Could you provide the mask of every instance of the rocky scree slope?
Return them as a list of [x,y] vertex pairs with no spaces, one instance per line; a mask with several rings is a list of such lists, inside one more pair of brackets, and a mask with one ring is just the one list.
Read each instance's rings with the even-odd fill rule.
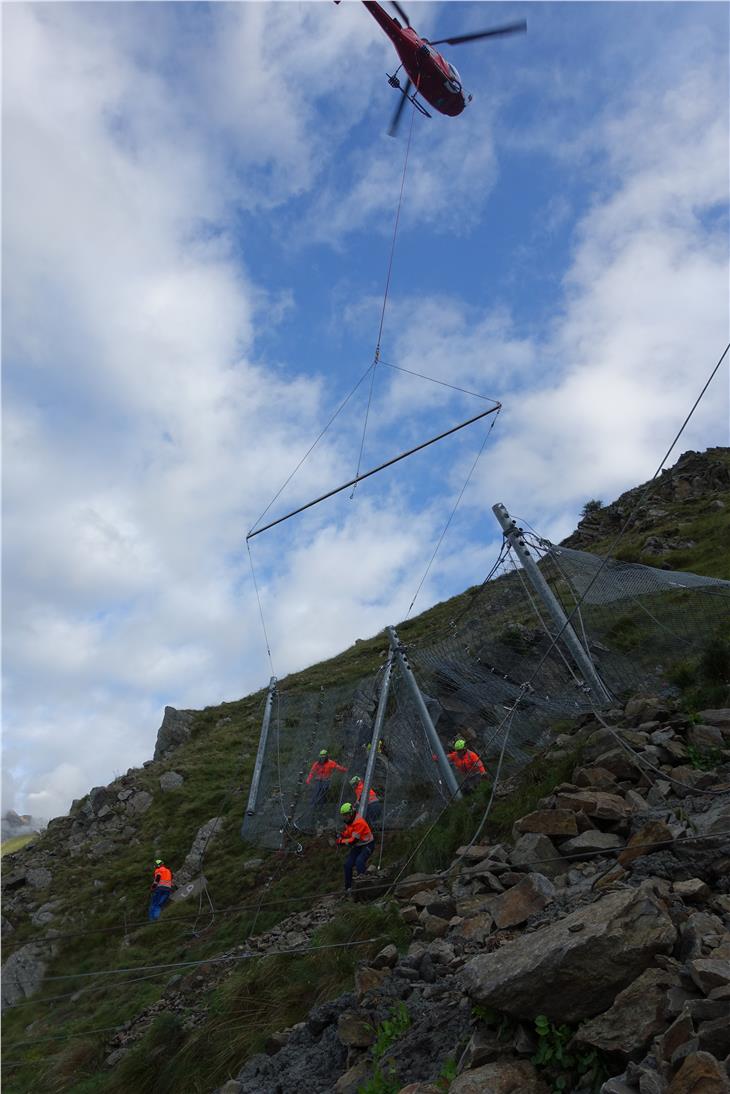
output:
[[[270,1038],[266,1052],[249,1060],[218,1094],[283,1094],[295,1085],[332,1094],[391,1091],[406,1094],[573,1091],[612,1094],[728,1094],[730,1084],[730,709],[705,710],[697,724],[664,698],[637,698],[608,714],[609,729],[591,719],[554,743],[543,762],[574,752],[579,757],[569,782],[561,783],[528,814],[516,820],[511,839],[460,848],[451,867],[436,874],[404,877],[396,887],[398,914],[413,938],[404,953],[391,944],[357,969],[351,991],[309,1013],[306,1019]],[[714,758],[702,770],[688,761],[698,751]]]

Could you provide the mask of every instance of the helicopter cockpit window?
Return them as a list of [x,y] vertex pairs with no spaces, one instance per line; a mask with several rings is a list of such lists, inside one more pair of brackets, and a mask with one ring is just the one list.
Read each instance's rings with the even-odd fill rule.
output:
[[453,65],[448,63],[449,72],[453,81],[461,84],[461,79],[460,75]]

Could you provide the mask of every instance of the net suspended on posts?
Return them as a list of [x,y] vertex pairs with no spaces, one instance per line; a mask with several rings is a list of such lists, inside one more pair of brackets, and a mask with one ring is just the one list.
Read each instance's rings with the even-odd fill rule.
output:
[[[432,634],[408,641],[418,621],[403,626],[400,636],[434,726],[447,752],[459,736],[492,768],[507,736],[505,755],[508,770],[524,765],[541,743],[550,724],[589,710],[594,702],[562,642],[554,642],[556,629],[521,570],[513,567],[468,598],[467,607]],[[669,666],[698,652],[709,637],[730,625],[730,581],[602,559],[586,553],[543,543],[540,569],[563,606],[579,639],[589,651],[605,684],[617,698],[632,689],[662,687]],[[339,804],[356,799],[349,779],[365,773],[383,671],[374,676],[320,690],[275,693],[255,808],[245,816],[241,831],[245,841],[271,849],[294,845],[309,835],[339,826]],[[451,798],[411,693],[395,661],[372,784],[379,803],[371,820],[375,829],[403,827],[435,816]],[[347,771],[335,770],[324,787],[311,769],[321,750]],[[389,647],[383,634],[383,659]]]

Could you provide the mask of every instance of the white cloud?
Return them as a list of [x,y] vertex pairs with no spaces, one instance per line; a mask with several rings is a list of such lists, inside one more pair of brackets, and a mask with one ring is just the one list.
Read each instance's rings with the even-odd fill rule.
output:
[[[199,706],[261,686],[268,674],[243,543],[244,533],[308,446],[331,406],[329,383],[254,360],[257,336],[284,313],[289,285],[269,299],[248,266],[240,212],[265,214],[284,234],[303,210],[299,242],[324,218],[328,242],[391,214],[403,147],[383,139],[348,161],[350,185],[336,195],[330,171],[349,129],[377,113],[371,94],[389,45],[359,5],[211,5],[204,43],[186,5],[12,5],[4,12],[5,259],[5,749],[18,808],[50,816],[91,786],[150,756],[162,705]],[[395,363],[504,399],[505,406],[464,509],[487,511],[478,535],[493,542],[488,505],[498,499],[561,528],[587,494],[610,494],[648,475],[706,374],[727,325],[726,242],[707,214],[723,199],[723,102],[715,68],[692,66],[676,89],[642,87],[632,108],[590,134],[610,169],[582,226],[565,285],[564,310],[547,332],[522,336],[506,306],[464,304],[445,295],[409,302],[394,296]],[[404,478],[285,526],[253,547],[278,673],[321,659],[403,615],[478,444],[473,434],[430,465],[431,501],[424,509]],[[497,175],[491,108],[480,102],[481,114],[416,135],[407,221],[462,232],[479,218]],[[387,451],[473,403],[381,369],[367,453]],[[277,505],[301,504],[354,465],[360,434],[351,424],[319,448]],[[470,539],[468,520],[457,525],[416,607],[484,574],[486,550]],[[683,448],[720,438],[726,402],[708,403]],[[359,97],[342,94],[357,67]],[[567,213],[560,201],[551,210],[557,224]]]

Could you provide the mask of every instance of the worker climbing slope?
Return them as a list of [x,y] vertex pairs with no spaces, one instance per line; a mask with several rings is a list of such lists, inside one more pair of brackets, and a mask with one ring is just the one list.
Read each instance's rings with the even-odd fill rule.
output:
[[156,859],[148,914],[150,921],[154,922],[158,920],[162,909],[169,900],[172,892],[173,878],[171,870],[165,865],[161,859]]
[[478,782],[487,775],[484,765],[477,753],[466,748],[466,742],[462,737],[454,741],[454,750],[448,754],[448,760],[455,768],[462,792],[467,794],[473,792]]
[[350,803],[344,803],[340,809],[340,814],[346,823],[345,827],[337,840],[337,845],[351,847],[344,864],[345,884],[345,891],[348,896],[352,894],[353,873],[355,869],[360,876],[366,872],[369,859],[374,850],[375,842],[373,833],[366,820],[357,816],[354,806]]
[[[381,816],[381,804],[376,793],[371,787],[368,792],[367,807],[362,813],[371,824],[377,824]],[[357,804],[360,803],[364,787],[364,781],[361,776],[357,775],[350,779],[350,785],[353,787]]]
[[310,805],[313,810],[325,804],[329,799],[329,794],[332,777],[335,771],[346,773],[347,769],[330,758],[327,749],[322,749],[317,760],[313,763],[306,781],[308,785],[315,783]]

